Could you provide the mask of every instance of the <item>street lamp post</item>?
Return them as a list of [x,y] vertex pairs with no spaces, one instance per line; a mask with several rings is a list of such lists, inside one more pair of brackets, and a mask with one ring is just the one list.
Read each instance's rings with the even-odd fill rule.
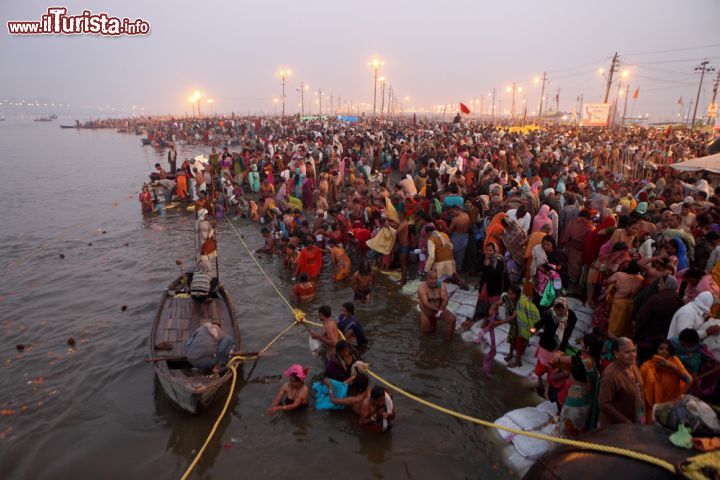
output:
[[300,88],[295,90],[301,93],[301,105],[300,103],[301,111],[301,116],[304,116],[304,92],[308,90],[309,86],[304,84],[304,81],[301,81]]
[[373,115],[376,116],[376,101],[377,93],[378,73],[379,67],[383,66],[383,62],[378,59],[373,59],[367,64],[372,68],[374,72],[374,92],[373,111]]
[[618,112],[618,103],[621,90],[622,80],[629,75],[629,70],[623,70],[620,75],[620,78],[618,82],[616,96],[613,108],[613,113],[610,124],[613,126],[615,125],[615,119]]
[[284,118],[285,114],[285,104],[286,98],[285,89],[286,79],[292,72],[288,69],[281,69],[278,73],[282,80],[282,115]]
[[385,90],[386,80],[384,76],[383,76],[379,78],[379,80],[381,87],[381,117],[385,116],[384,115],[385,94]]
[[516,86],[516,82],[513,82],[512,87],[508,86],[506,89],[507,92],[512,92],[512,99],[511,114],[511,118],[513,118],[514,120],[515,114],[515,97],[516,91],[521,92],[522,92],[522,87],[518,87]]

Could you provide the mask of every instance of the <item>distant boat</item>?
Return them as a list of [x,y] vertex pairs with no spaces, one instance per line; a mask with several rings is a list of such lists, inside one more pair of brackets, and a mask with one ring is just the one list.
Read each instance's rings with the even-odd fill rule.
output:
[[76,129],[80,128],[79,126],[75,125],[60,125],[60,128],[67,129]]
[[35,122],[49,122],[53,120],[53,118],[49,117],[42,117],[34,119]]
[[47,118],[49,118],[52,120],[59,118],[56,116],[58,115],[52,114]]

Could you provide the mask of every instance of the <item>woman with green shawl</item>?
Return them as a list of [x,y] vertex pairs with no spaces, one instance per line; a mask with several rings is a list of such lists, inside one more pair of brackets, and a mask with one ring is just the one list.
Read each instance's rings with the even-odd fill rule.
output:
[[[506,310],[506,319],[500,323],[509,323],[509,330],[507,340],[510,346],[510,353],[504,358],[508,363],[508,367],[512,368],[517,367],[522,365],[522,356],[528,343],[531,334],[530,330],[534,324],[540,320],[540,313],[530,298],[522,294],[522,288],[518,285],[513,285],[506,293],[502,295],[501,300],[505,306]],[[516,356],[515,360],[512,356]]]
[[552,367],[569,370],[570,374],[569,382],[570,386],[556,426],[556,431],[564,437],[576,437],[580,434],[596,428],[599,413],[598,406],[598,397],[600,386],[599,359],[603,345],[602,339],[590,332],[583,337],[581,351],[576,355],[571,356],[559,354]]

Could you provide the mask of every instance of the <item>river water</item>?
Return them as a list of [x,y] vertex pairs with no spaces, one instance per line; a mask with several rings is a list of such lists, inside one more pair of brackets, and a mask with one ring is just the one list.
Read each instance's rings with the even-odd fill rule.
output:
[[[140,145],[140,137],[103,130],[61,130],[57,124],[10,119],[0,123],[0,199],[0,244],[3,248],[0,294],[0,476],[5,479],[128,478],[176,479],[181,475],[204,440],[223,402],[195,417],[178,411],[165,397],[146,358],[150,326],[162,292],[178,272],[175,258],[192,264],[192,216],[175,212],[159,218],[142,218],[136,193],[154,163],[163,160],[163,152]],[[392,432],[382,435],[358,432],[352,413],[308,410],[291,415],[265,416],[265,411],[282,381],[280,375],[294,361],[311,367],[311,376],[322,369],[308,351],[307,333],[296,328],[271,350],[278,355],[244,366],[228,413],[195,472],[194,478],[310,478],[340,475],[344,478],[510,478],[514,475],[503,465],[496,433],[449,417],[396,395],[398,415]],[[489,420],[532,402],[532,393],[517,377],[497,367],[491,379],[482,374],[482,355],[475,345],[420,336],[414,302],[396,290],[381,274],[370,305],[358,305],[358,317],[371,341],[365,358],[379,374],[430,401]],[[219,223],[220,277],[236,304],[245,352],[259,349],[291,320],[284,304],[277,298],[226,223]],[[341,304],[353,297],[350,288],[330,281],[327,265],[319,283],[319,297],[338,313]],[[263,257],[261,262],[282,289],[289,291],[292,285],[280,258]],[[240,220],[237,225],[253,249],[263,244],[258,226]],[[181,149],[178,158],[208,151]],[[317,302],[304,308],[316,320]],[[77,342],[74,349],[67,345],[71,337]]]

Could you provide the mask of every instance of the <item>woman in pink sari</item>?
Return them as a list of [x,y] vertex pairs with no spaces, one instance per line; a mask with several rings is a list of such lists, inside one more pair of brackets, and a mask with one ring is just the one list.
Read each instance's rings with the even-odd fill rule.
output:
[[540,230],[544,224],[549,224],[552,228],[552,220],[549,215],[550,211],[550,207],[546,204],[545,204],[540,207],[540,209],[538,213],[533,220],[532,228],[531,232],[535,232]]

